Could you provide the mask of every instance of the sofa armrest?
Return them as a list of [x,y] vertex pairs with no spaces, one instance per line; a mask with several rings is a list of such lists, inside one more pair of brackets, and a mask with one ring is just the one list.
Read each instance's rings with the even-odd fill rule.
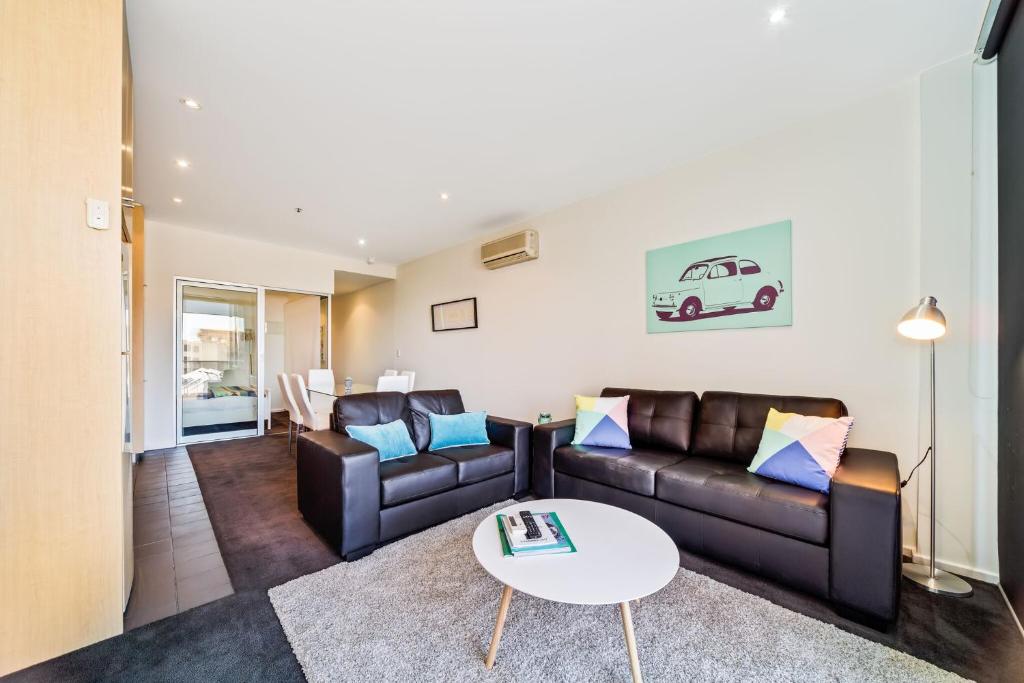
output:
[[380,483],[378,450],[365,443],[330,430],[302,432],[297,441],[297,481],[299,510],[310,524],[331,542],[344,559],[357,558],[376,545],[379,539]]
[[534,427],[533,434],[533,452],[532,457],[533,489],[534,495],[540,498],[554,498],[554,479],[553,456],[555,449],[571,442],[575,434],[575,419],[571,419],[544,424]]
[[864,615],[886,622],[894,620],[898,614],[901,577],[901,490],[897,457],[893,453],[848,447],[832,481],[830,499],[831,546],[830,551],[830,592],[833,600]]
[[529,487],[530,467],[530,456],[532,425],[529,423],[500,417],[488,416],[486,423],[488,438],[493,443],[513,450],[515,462],[514,469],[514,495],[519,495],[527,491]]

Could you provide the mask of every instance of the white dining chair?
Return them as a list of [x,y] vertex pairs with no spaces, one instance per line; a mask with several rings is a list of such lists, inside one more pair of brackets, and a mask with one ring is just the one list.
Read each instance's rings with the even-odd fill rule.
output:
[[395,369],[385,369],[384,374],[384,376],[397,376],[399,372]]
[[413,391],[415,382],[415,378],[416,372],[409,370],[404,370],[399,374],[402,376],[408,377],[408,391]]
[[311,389],[322,389],[333,392],[335,385],[334,375],[332,370],[328,369],[310,369],[308,373],[308,387]]
[[380,376],[377,381],[377,392],[398,392],[407,393],[409,390],[409,378],[406,376]]
[[292,430],[294,424],[297,435],[298,429],[303,423],[303,418],[294,396],[287,374],[283,372],[278,374],[279,385],[287,407],[289,420],[288,429],[288,452],[291,454]]
[[311,402],[309,394],[302,376],[298,374],[293,374],[292,377],[295,389],[296,399],[303,418],[302,431],[330,429],[330,413],[319,413],[315,411]]

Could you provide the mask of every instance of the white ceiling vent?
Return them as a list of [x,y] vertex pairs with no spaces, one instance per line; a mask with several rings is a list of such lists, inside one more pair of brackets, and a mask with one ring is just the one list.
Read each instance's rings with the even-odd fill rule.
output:
[[537,231],[532,229],[527,229],[511,235],[481,245],[481,261],[489,269],[495,269],[535,259],[539,257],[539,237]]

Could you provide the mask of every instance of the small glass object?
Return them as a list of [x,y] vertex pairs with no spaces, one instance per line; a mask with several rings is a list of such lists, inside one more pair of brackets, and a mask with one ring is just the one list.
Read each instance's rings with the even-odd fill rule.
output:
[[352,377],[345,377],[344,382],[344,394],[349,395],[352,393],[353,381]]
[[551,414],[546,412],[541,412],[538,417],[538,424],[546,424],[552,422]]

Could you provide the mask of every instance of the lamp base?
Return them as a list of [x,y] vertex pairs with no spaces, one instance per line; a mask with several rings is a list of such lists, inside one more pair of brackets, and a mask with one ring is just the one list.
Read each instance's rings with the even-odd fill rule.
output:
[[927,590],[934,593],[959,597],[970,597],[973,593],[973,589],[969,583],[956,575],[939,569],[935,569],[935,576],[931,576],[928,566],[905,562],[902,566],[902,573],[904,577],[918,584]]

